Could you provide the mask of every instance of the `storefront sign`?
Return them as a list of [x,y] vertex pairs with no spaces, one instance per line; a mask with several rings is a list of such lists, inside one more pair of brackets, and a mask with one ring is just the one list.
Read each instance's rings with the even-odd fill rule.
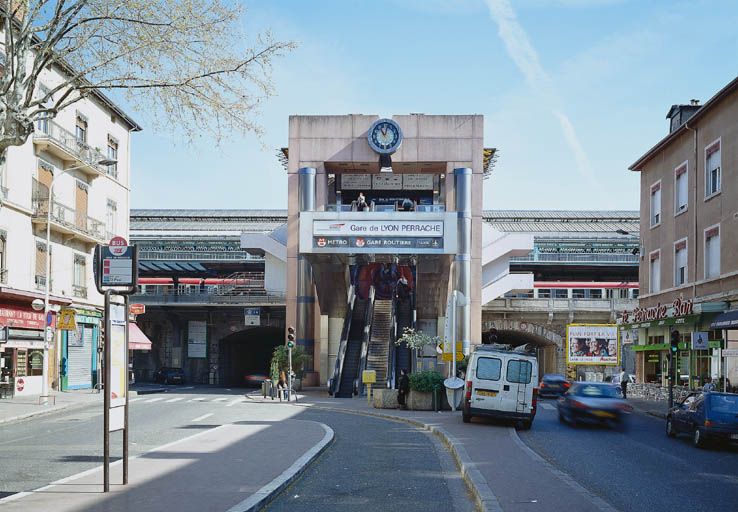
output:
[[404,190],[433,190],[433,174],[403,174],[402,177]]
[[372,175],[372,188],[375,190],[402,190],[403,186],[402,175],[393,173],[387,173],[385,174],[376,174]]
[[0,307],[0,325],[31,329],[44,329],[44,316],[43,312],[37,312],[30,309],[6,307]]
[[382,238],[374,237],[370,238],[358,237],[314,237],[313,244],[313,248],[330,248],[334,247],[347,248],[367,249],[378,248],[394,248],[411,249],[415,248],[424,249],[443,249],[443,238],[408,238],[390,237]]
[[614,365],[618,364],[619,345],[618,330],[617,325],[607,324],[568,324],[567,329],[567,364]]
[[317,236],[321,235],[338,236],[385,237],[443,237],[444,231],[444,221],[396,220],[388,220],[384,221],[374,220],[355,220],[337,221],[315,220],[313,224],[313,234]]
[[624,324],[645,322],[664,319],[670,317],[679,317],[693,314],[694,309],[692,299],[687,299],[677,298],[671,305],[661,304],[647,308],[638,307],[631,312],[624,310],[621,317]]
[[341,190],[367,190],[371,189],[372,183],[372,174],[341,174]]

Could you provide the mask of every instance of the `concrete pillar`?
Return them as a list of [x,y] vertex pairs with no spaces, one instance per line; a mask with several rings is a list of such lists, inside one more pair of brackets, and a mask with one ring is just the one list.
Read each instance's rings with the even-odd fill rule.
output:
[[328,379],[333,377],[333,373],[338,352],[340,347],[341,337],[343,327],[344,319],[343,317],[338,317],[328,316],[328,332],[327,363],[326,372],[321,378],[327,382]]
[[[313,293],[313,282],[311,265],[302,254],[298,254],[297,285],[297,313],[296,330],[297,344],[303,347],[309,357],[304,369],[310,372],[314,370],[314,352],[315,342],[314,335],[315,331],[314,326],[315,297]],[[298,186],[298,200],[300,212],[315,210],[315,186],[316,168],[305,167],[298,170],[299,181]]]
[[466,299],[465,305],[458,309],[457,331],[461,337],[463,354],[469,355],[471,340],[471,248],[472,226],[472,192],[471,188],[472,176],[472,168],[455,168],[454,172],[455,178],[455,202],[458,219],[457,235],[458,239],[458,247],[454,267],[455,276],[454,281],[455,289],[463,293]]

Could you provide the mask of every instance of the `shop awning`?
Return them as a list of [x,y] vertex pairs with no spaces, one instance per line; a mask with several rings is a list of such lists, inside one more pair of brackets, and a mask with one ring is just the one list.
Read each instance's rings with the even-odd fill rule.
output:
[[152,342],[148,338],[134,322],[129,322],[129,337],[128,348],[131,350],[151,350],[152,346]]
[[717,316],[713,321],[710,326],[711,329],[738,329],[738,310],[734,310],[725,312]]

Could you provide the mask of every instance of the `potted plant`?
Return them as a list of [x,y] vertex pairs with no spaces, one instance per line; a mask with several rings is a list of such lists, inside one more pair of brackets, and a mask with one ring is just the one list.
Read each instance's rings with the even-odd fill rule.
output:
[[[433,410],[433,392],[437,393],[436,399],[440,401],[443,387],[443,377],[440,372],[433,370],[427,370],[410,374],[409,378],[410,382],[410,394],[408,398],[408,408],[415,410]],[[440,402],[436,407],[441,408]]]
[[440,338],[437,336],[432,336],[425,333],[421,330],[417,330],[407,327],[403,329],[403,334],[395,341],[395,345],[399,346],[404,343],[409,348],[415,352],[416,356],[416,360],[422,353],[427,346],[436,346],[440,344]]

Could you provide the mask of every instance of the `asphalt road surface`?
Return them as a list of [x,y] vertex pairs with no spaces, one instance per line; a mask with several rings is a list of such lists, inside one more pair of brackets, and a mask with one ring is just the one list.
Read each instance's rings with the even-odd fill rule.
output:
[[[248,390],[236,389],[231,390],[180,386],[171,386],[167,393],[140,396],[132,400],[130,414],[130,456],[136,455],[207,429],[243,420],[292,418],[318,421],[333,427],[336,439],[282,498],[272,504],[271,510],[385,510],[401,506],[406,510],[438,510],[464,512],[472,510],[470,498],[448,452],[431,435],[401,423],[341,413],[314,410],[286,405],[254,403],[243,395]],[[22,491],[29,491],[102,464],[102,408],[97,405],[82,409],[67,411],[0,426],[0,498]],[[111,433],[111,460],[120,458],[122,451],[122,433]],[[167,502],[165,490],[161,500]]]
[[723,447],[703,450],[693,447],[688,435],[672,439],[665,435],[664,420],[641,414],[632,414],[624,432],[598,427],[572,427],[559,423],[555,400],[542,400],[532,430],[518,433],[523,441],[551,464],[568,474],[584,487],[618,509],[624,511],[672,512],[681,510],[700,511],[717,511],[738,510],[738,447]]

